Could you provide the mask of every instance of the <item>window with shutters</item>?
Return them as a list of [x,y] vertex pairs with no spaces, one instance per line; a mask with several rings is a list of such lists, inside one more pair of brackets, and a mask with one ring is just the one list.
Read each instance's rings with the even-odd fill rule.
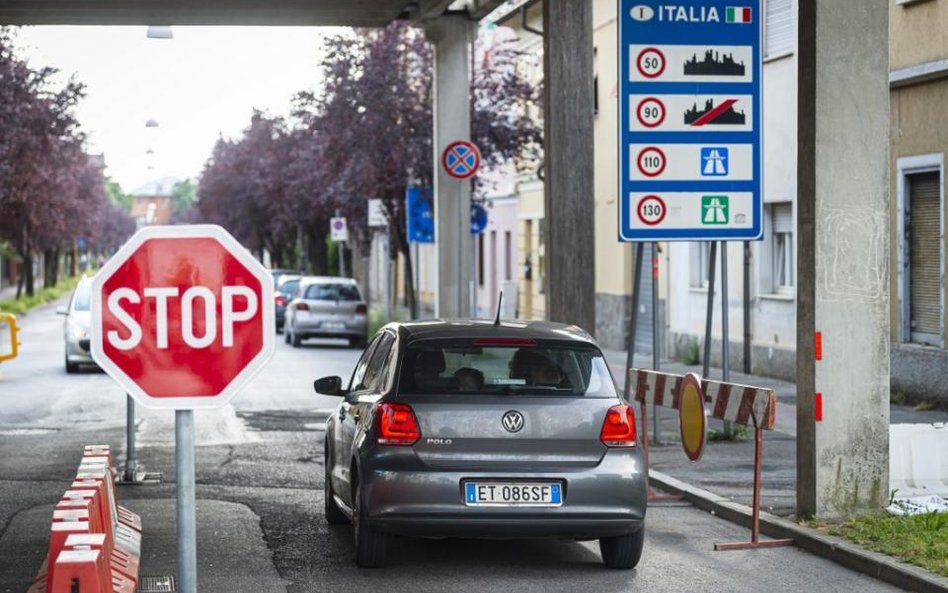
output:
[[938,171],[906,175],[907,200],[905,216],[905,240],[907,271],[909,330],[910,342],[940,346],[942,342],[943,320],[942,311],[941,248],[941,202],[940,193],[941,177]]
[[794,37],[793,0],[766,0],[765,33],[765,59],[788,54],[794,50]]
[[765,236],[761,251],[761,259],[762,265],[760,271],[762,294],[793,296],[795,287],[795,243],[792,201],[765,204]]

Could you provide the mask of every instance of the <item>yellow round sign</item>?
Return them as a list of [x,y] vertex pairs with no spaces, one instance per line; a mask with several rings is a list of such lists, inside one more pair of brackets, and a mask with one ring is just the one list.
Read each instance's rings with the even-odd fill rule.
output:
[[704,402],[704,395],[701,388],[701,379],[694,373],[688,373],[682,380],[679,389],[679,409],[680,431],[682,444],[685,454],[692,462],[696,462],[701,456],[706,442],[706,418]]

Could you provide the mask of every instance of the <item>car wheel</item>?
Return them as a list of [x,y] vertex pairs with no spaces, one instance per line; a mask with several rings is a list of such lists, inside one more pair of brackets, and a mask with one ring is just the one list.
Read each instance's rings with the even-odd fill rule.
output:
[[65,369],[67,374],[75,374],[79,372],[79,363],[69,363],[68,358],[65,362]]
[[635,533],[620,536],[603,538],[599,540],[601,553],[604,565],[610,568],[621,569],[633,569],[638,563],[642,554],[644,543],[645,530],[644,526]]
[[284,341],[286,344],[290,344],[291,340],[291,336],[290,334],[289,327],[284,327]]
[[284,327],[283,329],[283,324],[277,324],[276,327],[276,333],[278,334],[283,333]]
[[388,536],[369,527],[364,520],[364,510],[362,506],[362,489],[361,484],[357,482],[353,503],[353,517],[352,521],[355,544],[355,561],[358,566],[364,568],[380,568],[385,566],[387,562]]
[[324,456],[324,499],[325,517],[328,524],[333,525],[341,525],[350,523],[348,518],[339,507],[335,501],[331,478],[331,470],[327,442],[326,449]]
[[291,334],[290,343],[295,348],[299,348],[302,342],[301,338],[297,332],[293,331]]
[[351,348],[364,349],[366,345],[367,341],[365,337],[358,337],[354,338],[349,338],[349,345]]

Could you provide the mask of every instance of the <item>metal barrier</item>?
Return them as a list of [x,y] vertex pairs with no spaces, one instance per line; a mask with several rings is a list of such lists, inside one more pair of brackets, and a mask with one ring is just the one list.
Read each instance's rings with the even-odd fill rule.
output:
[[[775,424],[776,406],[776,393],[771,389],[700,379],[695,376],[694,381],[700,381],[700,389],[704,402],[711,405],[705,410],[712,418],[753,427],[755,431],[755,452],[752,531],[752,538],[750,542],[714,544],[714,550],[730,550],[780,546],[792,544],[792,539],[759,541],[759,527],[761,479],[761,461],[764,430],[772,430]],[[641,369],[630,369],[628,379],[634,387],[634,399],[640,402],[643,413],[643,443],[648,442],[646,413],[647,404],[679,410],[682,399],[683,386],[689,383],[684,376]]]

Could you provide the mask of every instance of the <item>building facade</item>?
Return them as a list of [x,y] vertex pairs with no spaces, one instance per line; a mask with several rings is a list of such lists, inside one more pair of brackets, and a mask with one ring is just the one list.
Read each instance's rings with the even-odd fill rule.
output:
[[944,121],[948,100],[948,4],[945,0],[890,0],[890,165],[889,176],[890,214],[891,374],[892,389],[915,399],[948,399],[943,386],[948,378],[948,354],[945,341],[946,321],[945,312],[946,196],[945,155],[948,150],[948,124]]

